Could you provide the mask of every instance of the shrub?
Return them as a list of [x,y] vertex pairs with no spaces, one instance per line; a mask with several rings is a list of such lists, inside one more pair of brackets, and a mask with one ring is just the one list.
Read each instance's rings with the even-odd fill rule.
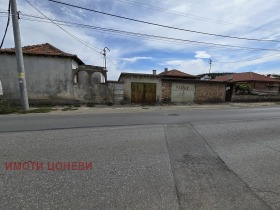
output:
[[248,84],[237,84],[236,87],[236,93],[239,94],[251,94],[252,89],[250,85]]

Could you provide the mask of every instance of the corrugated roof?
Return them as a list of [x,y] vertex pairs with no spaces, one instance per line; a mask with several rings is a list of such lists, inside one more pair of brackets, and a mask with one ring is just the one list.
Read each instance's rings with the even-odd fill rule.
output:
[[259,74],[252,72],[247,72],[243,73],[239,73],[226,75],[220,76],[218,76],[214,79],[210,81],[223,81],[234,82],[251,81],[268,82],[279,82],[280,84],[280,80],[272,78]]
[[[84,64],[77,56],[77,55],[67,53],[59,49],[48,43],[44,43],[46,44],[43,44],[27,46],[22,47],[22,50],[23,54],[32,55],[38,55],[51,56],[70,57],[74,58],[79,64]],[[2,53],[14,54],[15,52],[15,48],[7,48],[5,49],[0,49],[0,54]]]

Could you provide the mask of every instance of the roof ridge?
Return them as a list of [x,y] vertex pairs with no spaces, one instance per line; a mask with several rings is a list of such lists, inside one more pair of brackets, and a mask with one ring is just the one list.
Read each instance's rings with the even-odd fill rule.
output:
[[[22,47],[23,54],[32,55],[40,55],[55,56],[59,56],[72,57],[77,60],[80,64],[83,64],[83,62],[79,59],[77,55],[68,53],[61,50],[53,46],[53,45],[49,43],[46,43],[42,44],[30,45]],[[12,54],[15,53],[15,48],[3,48],[5,49],[0,49],[0,53],[8,53]]]
[[252,72],[249,72],[250,77],[251,81],[252,79],[253,81]]
[[[70,53],[67,53],[55,47],[49,43],[46,43],[41,45],[46,45],[62,53],[68,54]],[[75,54],[71,54],[69,55],[73,55]]]

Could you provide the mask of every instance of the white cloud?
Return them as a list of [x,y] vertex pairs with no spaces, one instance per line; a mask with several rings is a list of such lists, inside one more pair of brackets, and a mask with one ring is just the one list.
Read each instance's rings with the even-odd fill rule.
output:
[[195,75],[204,73],[208,71],[209,69],[209,64],[200,59],[196,59],[192,60],[171,60],[167,61],[161,65],[167,66],[171,69],[176,69],[182,71],[186,73]]
[[[76,36],[97,48],[100,52],[106,45],[111,50],[108,54],[108,75],[109,79],[117,79],[120,72],[127,69],[134,71],[141,69],[148,72],[152,69],[161,67],[159,60],[165,67],[176,68],[192,74],[207,73],[210,65],[202,58],[209,58],[213,59],[212,71],[238,71],[259,70],[258,66],[264,71],[274,73],[280,73],[278,56],[270,57],[260,60],[238,63],[238,61],[263,57],[276,52],[233,50],[222,48],[213,48],[207,45],[200,45],[196,43],[182,42],[171,42],[127,36],[123,34],[116,36],[103,31],[99,32],[86,28],[70,27],[62,26]],[[174,10],[168,13],[158,9],[132,4],[128,4],[123,1],[106,0],[106,4],[101,0],[92,1],[88,0],[82,0],[76,3],[81,6],[132,18],[176,27],[205,32],[233,36],[268,39],[280,39],[279,34],[280,28],[279,23],[280,15],[277,9],[280,0],[272,0],[268,1],[260,0],[251,1],[239,0],[226,1],[222,0],[201,1],[191,0],[184,2],[180,0],[165,1],[155,0],[148,3],[158,7]],[[182,39],[258,48],[271,48],[280,49],[278,43],[256,42],[203,35],[138,23],[102,15],[79,9],[64,7],[59,8],[56,4],[38,0],[29,0],[50,18],[73,22],[77,22],[90,25],[140,33],[177,38]],[[69,53],[77,54],[85,63],[95,65],[103,65],[103,57],[93,50],[86,47],[72,38],[53,24],[29,21],[21,19],[20,26],[23,46],[49,42],[58,48]],[[23,1],[17,7],[23,13],[41,16]],[[14,47],[11,24],[3,47]],[[0,7],[1,11],[7,11],[8,4],[2,3]],[[145,66],[145,70],[141,65],[150,60],[153,64],[149,67]],[[0,24],[0,31],[4,31],[5,24]],[[64,2],[72,4],[72,0],[64,0]],[[1,22],[5,22],[6,18],[0,17]],[[266,30],[253,29],[258,27],[265,28]],[[220,61],[232,63],[217,63]],[[142,55],[138,57],[134,55]]]
[[121,58],[120,60],[133,63],[138,61],[141,60],[151,60],[154,58],[150,57],[132,57],[130,58]]
[[210,56],[206,51],[196,51],[195,54],[196,52],[195,58],[211,58],[211,54]]

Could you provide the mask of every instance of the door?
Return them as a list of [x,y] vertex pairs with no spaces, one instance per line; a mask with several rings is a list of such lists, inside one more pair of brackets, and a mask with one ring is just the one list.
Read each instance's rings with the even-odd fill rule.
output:
[[151,104],[156,103],[156,83],[140,83],[132,82],[131,85],[131,102],[134,103],[138,103]]
[[228,84],[226,87],[225,101],[228,102],[230,102],[232,97],[233,89],[233,85],[232,84]]

